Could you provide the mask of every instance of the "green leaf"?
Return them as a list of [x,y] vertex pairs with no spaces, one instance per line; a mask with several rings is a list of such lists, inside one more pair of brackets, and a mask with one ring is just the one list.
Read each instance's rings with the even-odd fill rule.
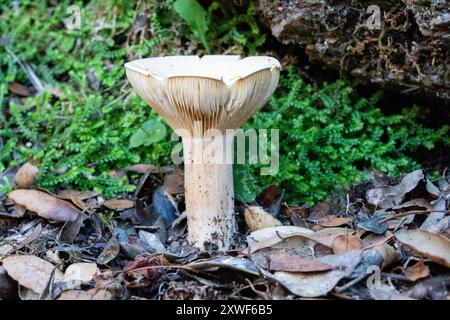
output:
[[155,120],[152,119],[147,121],[131,136],[130,141],[130,148],[135,148],[141,146],[141,145],[148,146],[162,140],[166,135],[166,129],[165,125]]
[[186,22],[195,34],[200,40],[207,51],[209,51],[208,44],[206,38],[206,34],[208,30],[208,26],[206,22],[206,12],[202,6],[195,0],[177,0],[174,4],[174,9]]
[[234,190],[236,199],[248,203],[254,201],[256,197],[257,193],[255,186],[255,182],[249,172],[249,169],[247,165],[234,165],[233,170]]

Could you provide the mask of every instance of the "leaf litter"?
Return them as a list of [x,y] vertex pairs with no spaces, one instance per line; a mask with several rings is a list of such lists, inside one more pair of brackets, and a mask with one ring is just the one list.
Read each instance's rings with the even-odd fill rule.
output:
[[334,198],[310,208],[306,206],[295,207],[283,202],[283,191],[279,195],[276,186],[270,186],[249,205],[236,203],[238,228],[233,249],[228,252],[199,252],[188,246],[184,193],[183,173],[180,169],[142,164],[116,171],[124,175],[130,172],[141,175],[135,183],[139,189],[133,195],[123,194],[114,199],[105,199],[94,191],[58,190],[55,194],[34,187],[37,170],[31,162],[9,173],[10,180],[14,182],[14,190],[0,201],[0,299],[102,300],[123,299],[298,299],[306,298],[344,299],[448,299],[450,258],[449,201],[449,185],[447,176],[436,182],[429,181],[420,169],[405,176],[396,184],[387,180],[365,183],[351,188],[346,197]]

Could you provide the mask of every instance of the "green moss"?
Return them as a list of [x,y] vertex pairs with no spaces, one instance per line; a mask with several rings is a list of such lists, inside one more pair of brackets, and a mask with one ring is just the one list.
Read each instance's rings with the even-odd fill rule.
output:
[[276,176],[257,176],[260,168],[252,167],[254,174],[258,179],[261,187],[272,183],[279,184],[286,190],[288,201],[296,203],[311,203],[322,200],[331,192],[341,189],[367,178],[366,169],[382,171],[394,176],[420,166],[409,156],[420,148],[432,149],[439,142],[449,143],[447,126],[435,130],[426,128],[420,124],[421,112],[417,106],[404,110],[402,114],[386,115],[375,105],[380,95],[376,95],[369,99],[359,97],[350,86],[341,81],[316,87],[306,83],[290,68],[281,79],[279,88],[267,107],[258,113],[247,126],[255,128],[275,128],[280,130],[280,170]]
[[[204,48],[190,28],[172,8],[174,2],[146,1],[136,3],[129,1],[78,2],[82,16],[81,30],[67,30],[62,22],[72,1],[63,1],[53,4],[42,1],[20,1],[19,13],[15,13],[10,4],[0,4],[0,170],[35,159],[39,164],[38,186],[51,189],[72,187],[81,190],[95,190],[108,196],[135,189],[126,178],[116,179],[108,172],[137,163],[168,164],[173,143],[167,137],[163,143],[142,144],[134,143],[130,146],[130,138],[151,120],[163,123],[162,119],[137,96],[126,81],[123,65],[126,61],[149,56],[202,53]],[[291,70],[283,75],[279,88],[268,106],[256,115],[247,127],[280,129],[280,172],[275,176],[260,176],[258,167],[251,167],[256,186],[263,187],[270,183],[277,183],[286,189],[289,202],[312,202],[323,199],[328,193],[365,177],[364,168],[374,168],[394,175],[418,166],[408,155],[419,147],[431,148],[445,137],[448,128],[433,131],[420,126],[418,108],[413,108],[400,115],[385,116],[375,105],[376,98],[359,100],[349,85],[338,82],[318,88],[306,84]],[[218,3],[214,2],[206,11],[208,44],[212,53],[254,54],[264,41],[264,35],[260,33],[251,6],[244,14],[230,13],[223,10]],[[28,77],[14,60],[13,55],[32,66],[36,74],[47,87],[47,91],[24,99],[9,94],[8,83],[17,82],[32,87]],[[87,73],[88,68],[93,71],[100,84],[98,91],[92,90]],[[145,34],[138,27],[138,14],[146,13]],[[245,179],[237,179],[235,183],[253,183],[247,174]],[[7,191],[11,187],[0,182],[0,191]],[[236,190],[250,190],[253,195],[254,187],[242,186]]]

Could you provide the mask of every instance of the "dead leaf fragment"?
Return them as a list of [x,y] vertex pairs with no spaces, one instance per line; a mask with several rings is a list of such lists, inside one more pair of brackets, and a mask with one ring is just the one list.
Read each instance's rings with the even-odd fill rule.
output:
[[38,168],[32,164],[30,163],[24,163],[26,164],[22,165],[16,174],[14,178],[14,182],[17,188],[20,189],[27,189],[31,187],[34,183],[37,175],[38,173]]
[[50,220],[59,221],[75,221],[79,213],[70,203],[52,196],[44,192],[36,190],[29,190],[20,189],[12,191],[9,195],[8,198],[14,201],[14,203],[24,206],[28,210],[35,212],[40,216]]
[[70,265],[66,270],[64,274],[64,281],[76,280],[88,282],[92,280],[94,276],[98,269],[96,263],[76,263],[71,265]]
[[417,187],[421,181],[424,181],[425,177],[422,170],[417,170],[410,173],[403,178],[401,182],[397,185],[385,188],[375,188],[367,191],[366,196],[367,201],[371,204],[379,207],[383,209],[391,208],[400,205],[404,199],[405,195]]
[[75,190],[67,189],[65,189],[58,192],[57,197],[63,199],[67,200],[71,200],[75,197],[79,199],[80,200],[86,200],[94,197],[98,195],[98,193],[94,191],[85,191],[83,192]]
[[[7,257],[3,261],[3,266],[6,270],[9,276],[18,282],[22,286],[31,290],[40,295],[45,289],[49,281],[51,274],[56,267],[52,264],[34,255],[16,255]],[[58,282],[63,280],[64,276],[61,271],[55,269],[54,281]]]
[[427,265],[421,260],[412,266],[407,268],[408,269],[404,270],[404,274],[408,277],[408,279],[414,282],[420,279],[428,277],[430,273],[430,271]]
[[68,290],[62,293],[61,294],[57,299],[58,300],[112,300],[113,296],[112,295],[109,291],[102,289],[93,288],[86,291],[82,290]]
[[100,82],[97,76],[92,68],[87,68],[86,71],[86,75],[88,79],[90,88],[95,91],[98,91],[100,88]]
[[292,293],[304,297],[317,297],[326,295],[334,288],[341,279],[351,274],[354,269],[359,263],[361,261],[362,253],[360,250],[356,250],[338,255],[329,255],[318,259],[322,262],[332,265],[335,269],[330,271],[307,273],[275,272],[272,277]]
[[30,96],[31,94],[29,90],[26,87],[19,83],[15,82],[12,82],[8,84],[8,89],[13,93],[19,96],[26,97]]
[[332,215],[328,215],[330,216],[326,216],[319,219],[319,224],[323,227],[338,227],[347,224],[351,219],[349,218],[339,217]]
[[108,208],[112,210],[121,210],[130,209],[134,207],[134,202],[129,200],[123,199],[115,199],[111,200],[108,200],[104,202],[104,205]]
[[343,228],[335,227],[337,228],[328,228],[320,230],[311,235],[310,239],[311,239],[321,244],[330,248],[332,248],[334,239],[339,236],[348,234],[351,230]]
[[317,259],[311,259],[303,258],[303,255],[295,250],[266,248],[257,252],[252,255],[252,259],[256,264],[265,269],[272,271],[302,272],[315,272],[332,270],[334,267]]
[[406,246],[437,263],[445,266],[450,268],[450,240],[445,237],[418,229],[416,230],[400,231],[395,233],[395,236],[398,241]]
[[17,282],[7,275],[7,273],[4,267],[0,266],[0,300],[3,299],[16,299],[18,290],[17,286]]
[[278,227],[274,227],[262,229],[252,232],[247,238],[247,242],[249,246],[253,246],[256,243],[268,240],[276,236],[287,237],[298,234],[308,234],[310,235],[315,233],[312,230],[300,227],[294,226],[280,226]]
[[133,165],[126,168],[123,170],[135,172],[143,174],[150,173],[155,173],[160,172],[160,168],[154,165],[146,164],[135,164],[137,165]]
[[266,228],[271,227],[282,226],[282,223],[264,210],[262,207],[256,206],[250,206],[245,209],[244,214],[245,220],[247,225],[251,231],[255,231]]
[[164,179],[164,187],[167,192],[172,195],[180,194],[184,193],[184,175],[182,171],[176,171],[176,172],[166,175]]
[[103,250],[99,256],[97,258],[97,263],[103,265],[104,265],[116,258],[120,251],[120,246],[119,242],[116,237],[117,236],[112,236],[111,238],[105,246]]
[[358,236],[349,234],[344,234],[346,235],[342,235],[338,236],[333,240],[332,245],[333,250],[335,254],[338,254],[354,250],[363,248],[364,244],[363,242]]

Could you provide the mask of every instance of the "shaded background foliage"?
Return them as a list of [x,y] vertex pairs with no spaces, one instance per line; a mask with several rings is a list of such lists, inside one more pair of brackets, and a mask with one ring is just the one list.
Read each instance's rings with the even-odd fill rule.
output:
[[[230,11],[217,2],[200,5],[194,0],[179,1],[172,1],[80,1],[82,22],[80,31],[67,29],[63,23],[70,1],[22,1],[17,9],[10,3],[0,3],[0,148],[0,172],[30,160],[40,165],[39,186],[50,189],[71,187],[82,190],[94,190],[108,196],[133,191],[135,187],[130,181],[131,176],[117,176],[114,171],[136,163],[169,164],[171,150],[176,142],[170,141],[169,127],[164,139],[156,143],[144,143],[145,131],[165,123],[132,90],[125,78],[123,63],[144,57],[179,54],[275,54],[265,43],[266,37],[257,24],[251,4],[239,13]],[[237,167],[235,183],[239,198],[250,201],[268,184],[275,183],[286,189],[288,201],[295,203],[310,203],[324,199],[329,193],[366,178],[368,170],[380,170],[394,176],[420,166],[412,155],[419,149],[433,149],[435,145],[448,143],[448,128],[430,129],[420,123],[425,111],[411,106],[401,114],[384,115],[377,105],[379,94],[368,98],[360,97],[351,85],[340,81],[318,85],[303,81],[294,68],[286,63],[278,90],[268,105],[252,119],[246,128],[276,128],[280,130],[280,170],[276,176],[259,176],[257,166]],[[18,62],[30,65],[45,87],[44,92],[37,92]],[[29,93],[19,92],[13,88],[18,84],[23,86]],[[202,21],[199,29],[191,21]],[[8,189],[6,181],[0,188]]]

